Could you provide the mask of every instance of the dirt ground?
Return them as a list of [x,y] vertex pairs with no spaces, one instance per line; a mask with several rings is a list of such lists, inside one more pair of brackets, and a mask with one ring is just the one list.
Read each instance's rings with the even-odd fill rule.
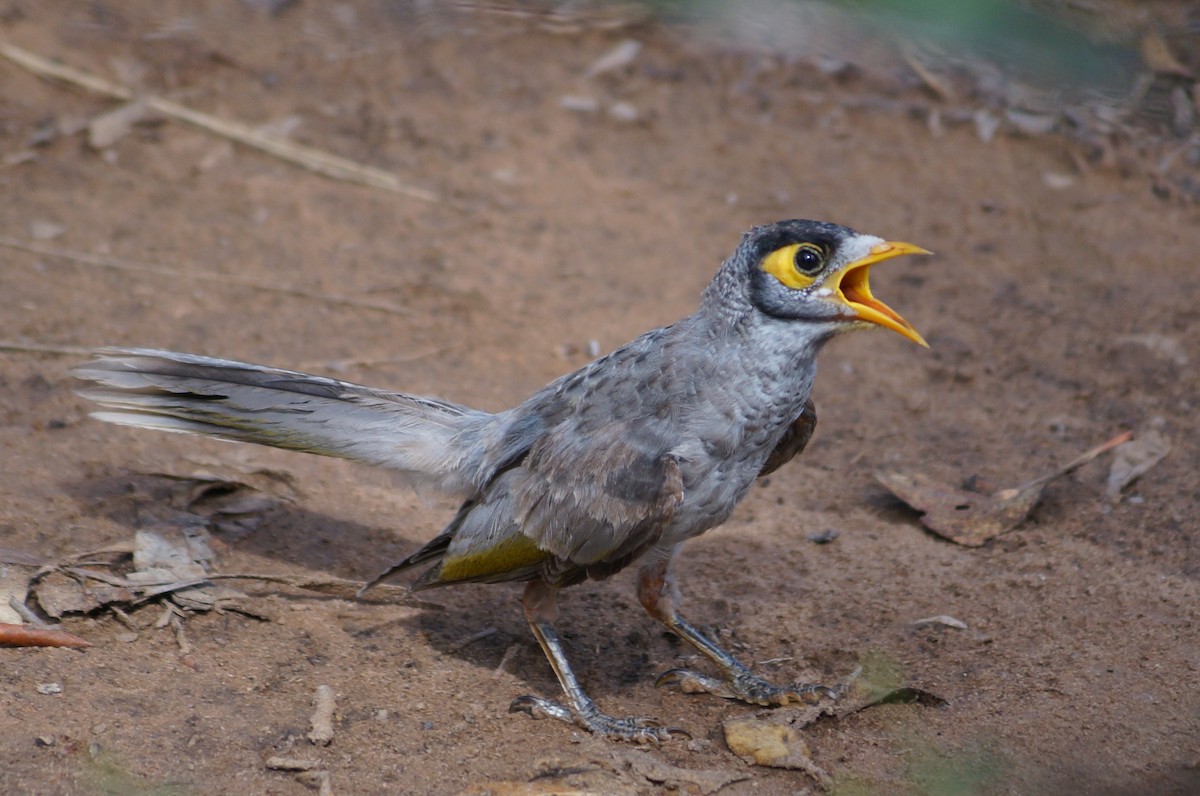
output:
[[[844,678],[860,660],[886,660],[904,682],[943,697],[946,705],[890,704],[808,726],[800,734],[838,793],[1200,793],[1200,565],[1196,359],[1200,359],[1200,207],[1160,191],[1137,169],[1090,167],[1065,137],[999,135],[985,144],[968,123],[933,131],[924,113],[938,97],[787,58],[711,47],[661,24],[564,26],[482,5],[300,3],[272,15],[263,3],[0,3],[4,42],[384,170],[441,197],[438,203],[329,179],[175,121],[143,121],[117,142],[93,149],[80,127],[115,103],[0,62],[0,235],[109,259],[121,269],[52,254],[0,248],[0,339],[55,346],[142,345],[245,359],[498,409],[643,331],[691,312],[707,279],[749,226],[788,217],[824,218],[937,251],[876,268],[873,289],[928,337],[928,352],[884,331],[851,335],[827,347],[816,392],[821,424],[806,454],[756,488],[727,525],[689,544],[681,565],[686,611],[773,679]],[[152,605],[131,611],[136,634],[105,610],[64,620],[90,649],[0,649],[0,790],[10,793],[307,793],[319,782],[265,765],[276,754],[315,760],[332,793],[713,791],[666,767],[738,774],[720,793],[798,793],[818,787],[804,772],[751,766],[726,747],[721,722],[744,715],[786,723],[788,714],[653,688],[657,672],[689,662],[688,650],[641,613],[626,573],[567,593],[560,625],[585,685],[610,713],[652,715],[695,736],[643,751],[506,711],[515,695],[558,693],[511,587],[468,587],[431,594],[428,608],[398,598],[340,599],[263,583],[239,583],[274,620],[208,611],[185,619],[186,650]],[[434,535],[453,508],[394,488],[386,476],[332,460],[110,426],[91,420],[66,371],[80,356],[11,349],[0,354],[0,545],[48,558],[130,541],[135,529],[169,514],[167,473],[285,471],[299,494],[240,530],[214,532],[220,571],[369,578]],[[936,538],[872,476],[887,465],[957,484],[972,475],[998,487],[1025,482],[1126,429],[1169,438],[1173,451],[1113,503],[1103,498],[1111,454],[1053,483],[1026,524],[978,549]],[[313,745],[305,737],[317,685],[338,695],[333,744]],[[631,62],[592,76],[588,69],[627,38],[643,45]],[[967,628],[914,622],[945,614]]]

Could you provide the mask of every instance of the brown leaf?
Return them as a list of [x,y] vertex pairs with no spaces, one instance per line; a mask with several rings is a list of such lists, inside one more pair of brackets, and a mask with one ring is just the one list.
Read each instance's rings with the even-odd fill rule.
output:
[[973,547],[982,545],[992,538],[1011,530],[1027,517],[1041,496],[1043,485],[1039,484],[1030,489],[1018,492],[1007,500],[998,500],[991,496],[956,488],[937,482],[923,474],[906,474],[895,471],[881,471],[876,474],[877,480],[908,505],[924,514],[921,519],[922,523],[933,532],[959,544]]
[[1179,61],[1171,51],[1169,46],[1163,37],[1155,31],[1150,31],[1141,39],[1139,48],[1143,61],[1148,68],[1159,74],[1166,74],[1189,78],[1193,76],[1191,70]]
[[32,589],[38,604],[45,614],[56,619],[66,614],[87,613],[110,603],[129,604],[134,598],[132,592],[124,587],[97,581],[88,581],[85,585],[78,580],[62,573],[54,572],[41,578],[33,584]]
[[62,630],[44,630],[16,624],[0,623],[0,646],[33,647],[54,647],[83,648],[92,646],[90,642],[80,637]]
[[800,770],[808,774],[827,790],[832,788],[832,778],[813,761],[809,749],[797,730],[786,724],[759,720],[755,718],[727,719],[723,724],[725,741],[733,753],[755,765]]
[[907,474],[892,470],[876,472],[877,480],[905,503],[924,514],[921,522],[934,533],[964,546],[979,547],[991,539],[1015,528],[1026,518],[1036,505],[1046,484],[1070,472],[1104,452],[1128,441],[1132,437],[1128,431],[1090,450],[1068,463],[1047,474],[1014,488],[1002,489],[990,495],[949,486],[920,473]]
[[970,492],[940,483],[921,473],[906,474],[894,471],[882,471],[875,474],[876,479],[911,507],[925,513],[920,519],[929,530],[961,545],[977,547],[992,538],[1012,530],[1032,511],[1042,494],[1042,484],[1017,493],[1003,501],[979,492]]

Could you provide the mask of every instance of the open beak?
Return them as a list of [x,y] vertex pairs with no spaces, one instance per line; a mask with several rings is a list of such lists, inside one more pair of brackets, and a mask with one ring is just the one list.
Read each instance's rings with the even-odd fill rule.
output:
[[925,347],[929,347],[922,336],[896,312],[872,295],[868,280],[870,266],[882,261],[906,254],[931,254],[927,250],[912,244],[902,242],[888,241],[879,243],[872,247],[868,255],[849,264],[826,279],[825,285],[834,290],[838,299],[852,311],[855,319],[876,324],[892,330]]

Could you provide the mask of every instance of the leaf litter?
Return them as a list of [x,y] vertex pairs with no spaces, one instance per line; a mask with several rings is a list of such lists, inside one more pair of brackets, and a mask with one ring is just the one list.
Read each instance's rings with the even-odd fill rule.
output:
[[1125,446],[1132,438],[1132,432],[1124,432],[1050,472],[1014,488],[1002,489],[990,494],[965,488],[950,486],[922,473],[905,473],[895,470],[881,470],[876,473],[877,480],[903,502],[923,514],[920,522],[934,533],[960,545],[978,547],[992,539],[1016,528],[1026,519],[1038,503],[1047,484],[1071,472],[1109,450]]
[[[155,473],[149,475],[170,484],[167,502],[175,514],[136,530],[131,540],[50,560],[19,550],[0,548],[0,645],[87,647],[89,641],[59,629],[52,620],[107,611],[130,630],[118,640],[135,641],[142,627],[126,612],[154,602],[165,609],[154,626],[159,629],[171,628],[181,649],[190,649],[182,622],[195,612],[234,612],[268,622],[274,615],[261,601],[226,583],[232,580],[260,581],[347,599],[355,595],[363,583],[339,578],[219,572],[210,530],[243,531],[257,527],[266,512],[295,497],[290,474],[256,469],[233,479],[203,471],[189,474]],[[408,592],[402,587],[380,586],[376,599],[403,599]]]

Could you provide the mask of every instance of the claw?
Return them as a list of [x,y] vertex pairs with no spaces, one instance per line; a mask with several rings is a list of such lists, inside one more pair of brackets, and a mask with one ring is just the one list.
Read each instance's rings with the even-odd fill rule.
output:
[[675,736],[690,740],[693,736],[682,728],[664,726],[655,719],[633,717],[625,718],[613,717],[598,711],[577,714],[558,702],[540,697],[529,695],[522,695],[510,702],[509,713],[523,712],[535,719],[551,718],[574,724],[593,733],[616,739],[657,746]]
[[682,728],[676,727],[665,727],[660,731],[668,736],[677,736],[683,739],[692,740],[694,736],[688,731]]
[[676,688],[683,693],[692,694],[706,693],[730,699],[736,699],[740,696],[733,690],[727,682],[702,673],[680,668],[664,671],[655,682],[655,687],[662,687],[667,686]]
[[515,698],[510,704],[508,713],[525,712],[532,718],[539,720],[547,718],[553,718],[561,721],[574,722],[574,716],[568,708],[554,701],[531,695],[523,695]]
[[720,697],[768,707],[783,706],[793,703],[818,704],[822,698],[839,699],[839,692],[825,685],[798,683],[787,686],[778,686],[745,671],[736,671],[727,679],[722,679],[694,671],[676,668],[663,672],[656,681],[656,686],[670,686],[689,694],[705,693]]
[[813,703],[819,702],[821,698],[826,698],[832,701],[836,701],[840,699],[843,693],[842,689],[818,684],[811,684],[797,683],[792,686],[793,690],[806,691],[816,697]]

